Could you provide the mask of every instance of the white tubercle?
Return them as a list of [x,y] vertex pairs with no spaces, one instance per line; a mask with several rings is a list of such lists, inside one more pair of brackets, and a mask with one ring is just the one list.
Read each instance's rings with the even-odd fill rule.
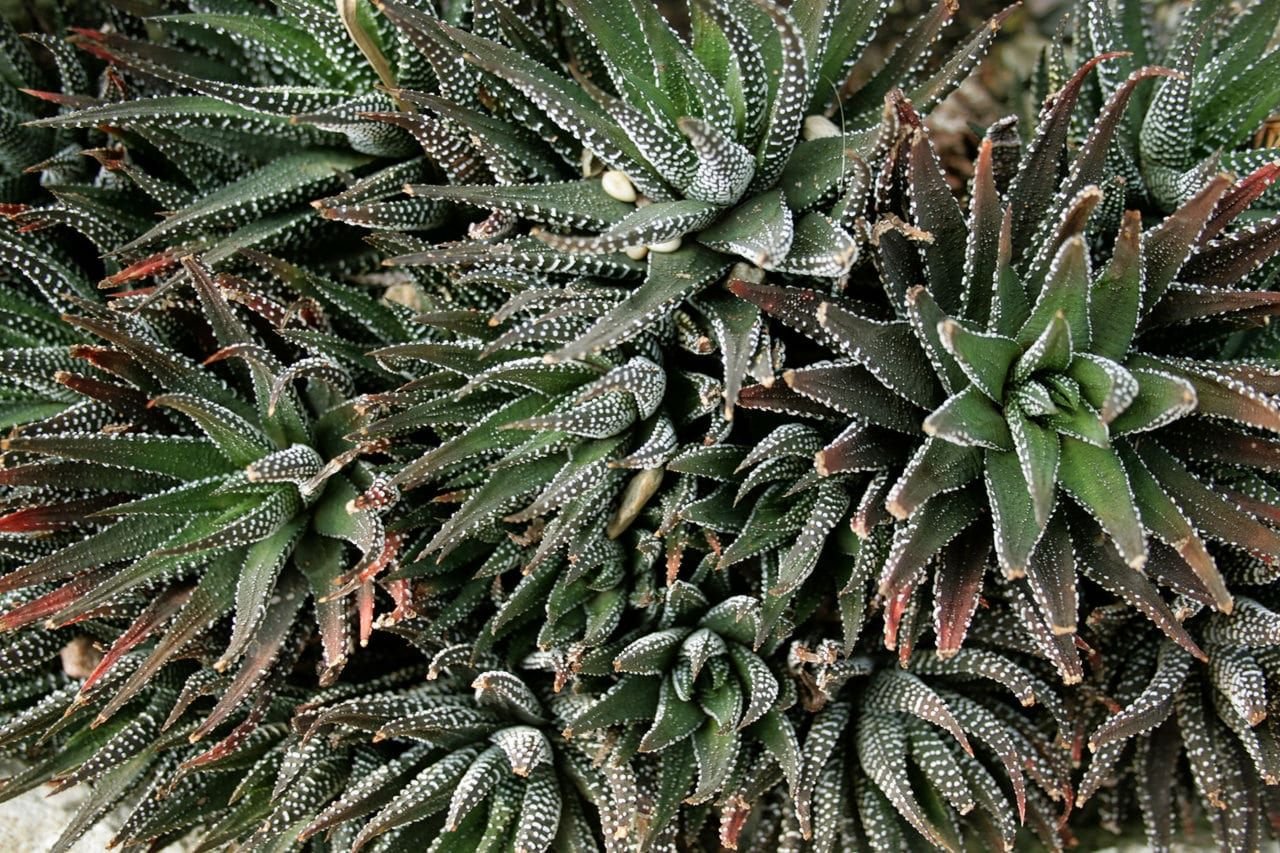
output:
[[810,140],[842,135],[840,130],[829,118],[816,114],[805,117],[803,124],[802,135],[805,140]]
[[632,259],[639,261],[645,259],[649,252],[649,246],[639,245],[637,246],[631,246],[624,249],[625,254]]
[[634,203],[638,197],[635,187],[624,172],[617,170],[608,170],[603,173],[601,177],[602,186],[606,193],[615,199],[628,203]]
[[679,236],[670,240],[656,244],[652,244],[648,247],[651,251],[659,253],[674,253],[681,247],[682,241]]

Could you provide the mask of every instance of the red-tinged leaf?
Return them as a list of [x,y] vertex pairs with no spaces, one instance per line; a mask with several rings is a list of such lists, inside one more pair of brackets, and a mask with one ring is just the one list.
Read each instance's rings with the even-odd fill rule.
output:
[[[1168,291],[1159,306],[1143,320],[1143,329],[1215,318],[1246,324],[1265,324],[1270,317],[1280,312],[1280,294],[1267,291],[1241,291],[1223,287],[1195,287],[1175,286]],[[1238,281],[1245,273],[1231,276],[1230,282]],[[1195,280],[1181,276],[1183,281]]]
[[942,401],[942,393],[928,360],[909,324],[903,321],[883,322],[864,317],[831,301],[818,304],[817,321],[828,333],[835,348],[868,370],[881,382],[912,403],[923,408],[932,408]]
[[240,566],[232,554],[219,557],[207,569],[172,623],[165,631],[148,657],[130,676],[95,718],[94,725],[98,725],[110,718],[126,704],[168,663],[181,653],[188,644],[208,630],[208,626],[228,611],[231,607],[235,576]]
[[726,286],[729,291],[750,303],[787,326],[832,349],[836,349],[830,336],[818,321],[817,312],[819,306],[830,297],[810,289],[776,286],[736,278],[730,280]]
[[1091,352],[1121,364],[1128,354],[1144,299],[1144,261],[1140,211],[1125,211],[1110,262],[1092,285],[1089,304],[1089,318],[1092,341]]
[[1231,180],[1227,174],[1218,174],[1197,193],[1143,237],[1143,250],[1145,293],[1143,305],[1144,314],[1154,310],[1188,258],[1200,234],[1219,200],[1230,186]]
[[1012,243],[1014,258],[1021,258],[1034,237],[1060,184],[1059,164],[1067,138],[1075,106],[1087,77],[1099,63],[1123,55],[1119,53],[1110,53],[1097,56],[1083,63],[1067,83],[1050,99],[1042,110],[1036,133],[1023,157],[1022,164],[1009,191],[1012,217]]
[[1149,441],[1137,446],[1137,454],[1170,498],[1179,506],[1196,529],[1205,535],[1234,544],[1270,561],[1280,559],[1280,533],[1257,520],[1228,501],[1215,489],[1201,481],[1162,448]]
[[1269,188],[1280,176],[1280,161],[1274,161],[1262,165],[1240,180],[1222,196],[1210,219],[1202,230],[1198,241],[1199,245],[1204,245],[1215,238]]
[[888,492],[893,482],[888,472],[880,472],[872,477],[858,502],[850,522],[851,529],[860,539],[866,539],[876,526],[890,522],[893,519],[886,506]]
[[1280,439],[1256,435],[1213,422],[1185,420],[1160,433],[1161,442],[1180,457],[1270,471],[1280,471]]
[[82,360],[105,373],[121,378],[133,384],[145,387],[150,383],[148,375],[131,356],[124,352],[108,347],[84,345],[74,345],[69,348],[69,354],[74,358]]
[[824,477],[851,472],[896,468],[906,459],[906,453],[899,434],[855,420],[831,442],[815,454],[815,466],[819,475]]
[[105,564],[136,557],[158,547],[187,523],[187,519],[137,516],[126,518],[97,533],[73,543],[51,554],[39,558],[5,575],[0,578],[0,593],[24,588],[39,583],[63,578]]
[[101,289],[113,288],[137,280],[154,276],[172,269],[178,262],[177,252],[171,249],[167,249],[130,264],[114,274],[105,278],[98,284]]
[[1232,597],[1213,559],[1199,533],[1186,514],[1191,507],[1183,507],[1153,475],[1138,455],[1127,446],[1119,448],[1119,454],[1125,466],[1143,522],[1152,533],[1176,550],[1177,554],[1189,566],[1212,597],[1218,609],[1228,612],[1232,609]]
[[916,579],[928,561],[948,543],[973,523],[979,515],[979,504],[967,491],[928,502],[897,531],[888,557],[883,568],[879,584],[879,594],[888,597],[898,594],[903,588],[916,585]]
[[1112,93],[1101,113],[1091,123],[1089,134],[1072,161],[1071,173],[1061,189],[1061,194],[1068,199],[1088,185],[1100,183],[1104,180],[1108,154],[1117,130],[1124,118],[1130,100],[1135,90],[1143,81],[1159,77],[1169,77],[1177,74],[1170,69],[1154,66],[1147,66],[1137,69]]
[[155,415],[146,411],[148,397],[136,388],[67,371],[60,371],[54,374],[54,380],[77,393],[105,404],[123,417],[128,418],[133,424],[155,425],[157,419]]
[[1273,217],[1263,222],[1243,227],[1201,248],[1189,258],[1177,275],[1181,282],[1229,289],[1280,252],[1280,217]]
[[[134,364],[145,371],[140,384],[144,387],[150,386],[154,380],[173,393],[191,393],[228,408],[248,418],[252,407],[209,371],[202,370],[181,356],[158,346],[154,341],[133,333],[126,328],[107,318],[65,315],[67,324],[87,331],[113,345],[129,357]],[[118,374],[129,380],[137,375],[136,371]]]
[[960,446],[936,437],[930,437],[920,447],[908,463],[887,497],[886,506],[896,519],[905,519],[935,495],[956,490],[981,476],[983,468],[983,452],[978,448]]
[[787,371],[783,378],[789,388],[808,398],[846,415],[862,418],[881,426],[902,432],[913,433],[919,429],[920,411],[880,383],[871,372],[860,366],[849,363],[827,363]]
[[992,139],[988,136],[983,139],[975,162],[973,187],[970,200],[968,241],[966,249],[961,315],[980,328],[986,328],[990,318],[992,297],[998,257],[999,240],[1003,215],[1001,199],[995,183],[992,149]]
[[170,588],[152,601],[124,632],[120,634],[82,684],[80,690],[82,694],[90,690],[123,656],[142,642],[163,625],[188,602],[194,589],[192,585],[178,585]]
[[28,507],[8,513],[0,517],[0,533],[24,533],[51,532],[83,525],[87,516],[115,504],[118,498],[108,495],[78,499],[56,504]]
[[205,737],[239,708],[264,681],[274,665],[284,652],[294,625],[296,614],[306,599],[305,581],[300,573],[290,572],[280,578],[273,597],[253,639],[246,649],[238,672],[213,709],[189,738],[194,743]]
[[960,650],[979,601],[988,560],[989,549],[986,534],[976,528],[972,528],[945,546],[934,580],[934,619],[937,655],[944,659],[954,657]]
[[1143,613],[1173,641],[1201,661],[1207,661],[1207,657],[1183,627],[1153,585],[1139,572],[1126,565],[1118,556],[1111,544],[1096,536],[1085,536],[1078,539],[1080,566],[1087,576]]
[[1059,480],[1065,491],[1100,523],[1127,564],[1133,568],[1140,568],[1146,561],[1145,530],[1124,468],[1113,449],[1098,447],[1068,436],[1062,436]]
[[774,412],[803,417],[813,417],[825,419],[842,419],[836,410],[818,401],[798,393],[782,382],[775,382],[769,385],[760,384],[744,387],[738,396],[738,406],[742,408]]
[[910,197],[915,225],[934,237],[920,248],[925,258],[926,275],[930,290],[942,310],[953,315],[961,314],[964,301],[964,277],[967,226],[964,215],[944,177],[936,154],[924,130],[918,128],[912,136],[908,164]]
[[1171,546],[1159,539],[1154,539],[1148,542],[1149,552],[1149,559],[1143,571],[1159,586],[1171,590],[1205,607],[1216,608],[1217,604],[1212,594],[1188,562]]
[[[1054,228],[1048,232],[1025,276],[1024,282],[1029,292],[1043,296],[1045,279],[1065,243],[1074,238],[1081,238],[1094,211],[1104,198],[1104,194],[1100,188],[1092,184],[1083,188],[1072,198],[1056,221]],[[1080,288],[1080,292],[1087,303],[1088,285]]]
[[1030,313],[1031,308],[1026,289],[1013,265],[1012,222],[1011,208],[1006,208],[1001,224],[997,245],[997,259],[994,277],[991,316],[988,323],[988,331],[1007,337],[1014,337],[1024,325]]
[[1056,635],[1075,634],[1077,617],[1076,565],[1074,548],[1063,515],[1060,511],[1050,519],[1027,565],[1026,578],[1036,604],[1042,612],[1051,632]]
[[237,755],[253,733],[257,731],[270,707],[270,702],[259,700],[250,710],[244,719],[239,723],[222,739],[204,752],[183,761],[176,769],[169,783],[171,787],[179,779],[189,773],[215,766]]
[[1274,432],[1280,432],[1280,407],[1266,393],[1235,376],[1228,365],[1221,371],[1215,363],[1185,360],[1157,359],[1138,355],[1130,360],[1130,367],[1169,373],[1188,381],[1195,390],[1197,401],[1197,414],[1226,419],[1245,425],[1258,427]]
[[40,596],[0,615],[0,631],[12,631],[29,625],[41,619],[50,617],[78,598],[102,580],[105,569],[81,575],[55,590]]

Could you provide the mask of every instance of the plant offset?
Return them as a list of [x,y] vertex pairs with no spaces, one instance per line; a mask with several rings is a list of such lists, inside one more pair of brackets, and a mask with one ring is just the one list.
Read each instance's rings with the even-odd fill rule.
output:
[[929,116],[1028,13],[1010,7],[964,34],[954,0],[911,15],[882,0],[693,0],[678,31],[649,0],[309,0],[86,2],[42,6],[0,33],[0,747],[14,761],[0,798],[79,785],[88,792],[53,849],[65,850],[102,820],[119,848],[357,851],[1088,849],[1119,837],[1161,850],[1187,838],[1228,850],[1260,849],[1280,826],[1280,342],[1269,320],[1280,311],[1280,147],[1280,2],[1077,0],[1029,77],[1002,93],[1011,114],[943,152]]

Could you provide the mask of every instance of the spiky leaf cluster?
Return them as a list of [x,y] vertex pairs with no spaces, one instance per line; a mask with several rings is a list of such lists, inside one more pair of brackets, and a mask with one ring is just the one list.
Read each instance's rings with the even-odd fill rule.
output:
[[[1259,286],[1280,229],[1264,217],[1274,165],[1221,174],[1205,146],[1237,147],[1274,93],[1226,84],[1221,68],[1265,77],[1267,9],[1195,6],[1178,37],[1241,44],[1228,58],[1162,70],[1102,53],[1109,5],[1081,3],[1078,72],[1059,76],[1023,150],[1014,121],[997,123],[979,149],[965,216],[920,118],[976,65],[1007,12],[947,53],[938,38],[957,5],[939,1],[895,42],[870,45],[889,8],[876,0],[694,2],[683,34],[646,2],[279,3],[130,6],[60,39],[5,40],[7,93],[0,116],[21,130],[0,147],[5,186],[0,344],[0,631],[0,747],[25,764],[0,790],[6,800],[46,783],[91,788],[57,849],[114,812],[124,847],[197,837],[202,848],[361,850],[1062,849],[1101,823],[1166,844],[1177,802],[1226,848],[1261,847],[1277,775],[1271,731],[1277,375],[1262,334],[1277,301]],[[1187,123],[1205,131],[1184,153],[1139,135],[1137,119]],[[1118,3],[1113,17],[1135,34],[1139,4]],[[1175,97],[1191,69],[1190,108]]]
[[[1278,141],[1272,130],[1278,91],[1275,75],[1280,59],[1272,41],[1280,16],[1274,4],[1263,2],[1232,4],[1211,0],[1190,3],[1183,11],[1161,8],[1152,16],[1138,2],[1091,0],[1078,4],[1071,48],[1062,43],[1065,30],[1043,60],[1032,83],[1032,92],[1042,97],[1063,85],[1075,70],[1067,57],[1073,57],[1077,68],[1098,55],[1112,55],[1086,87],[1072,134],[1082,140],[1088,128],[1088,117],[1118,92],[1133,73],[1147,66],[1161,66],[1173,72],[1136,93],[1120,121],[1116,145],[1109,154],[1109,180],[1123,181],[1128,206],[1171,211],[1193,195],[1206,177],[1223,168],[1245,176],[1276,161]],[[1280,198],[1269,190],[1257,207],[1275,209]],[[1276,175],[1267,170],[1256,179],[1270,185]]]
[[[1091,62],[1049,104],[1016,172],[999,176],[990,136],[979,153],[968,218],[945,188],[927,136],[907,101],[897,100],[903,128],[881,175],[879,257],[887,303],[883,309],[802,289],[740,284],[734,290],[832,349],[840,358],[785,372],[787,393],[853,418],[853,423],[817,454],[824,476],[855,476],[867,503],[880,504],[877,521],[900,520],[878,582],[892,613],[921,591],[935,560],[936,631],[945,649],[958,647],[982,586],[988,550],[1005,577],[1026,585],[1038,613],[1029,627],[1069,680],[1079,679],[1082,668],[1071,637],[1077,630],[1078,573],[1138,607],[1194,655],[1200,653],[1156,591],[1153,581],[1227,612],[1232,598],[1206,542],[1220,542],[1253,559],[1274,560],[1280,542],[1271,526],[1220,493],[1232,480],[1265,482],[1265,471],[1242,457],[1230,460],[1244,470],[1224,473],[1205,463],[1210,436],[1263,441],[1280,426],[1270,391],[1275,370],[1265,363],[1201,358],[1206,343],[1275,309],[1272,294],[1236,289],[1239,276],[1275,252],[1268,239],[1255,228],[1231,228],[1236,216],[1262,189],[1254,177],[1214,176],[1167,218],[1145,228],[1137,212],[1128,213],[1107,247],[1094,251],[1084,230],[1106,195],[1096,184],[1138,74],[1107,103],[1086,144],[1059,176],[1065,127]],[[782,411],[804,411],[783,401]]]

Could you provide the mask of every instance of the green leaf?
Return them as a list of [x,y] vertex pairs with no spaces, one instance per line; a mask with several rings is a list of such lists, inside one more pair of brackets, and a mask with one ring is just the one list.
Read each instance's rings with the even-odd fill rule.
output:
[[1044,524],[1037,521],[1034,502],[1017,452],[986,451],[985,485],[991,510],[996,554],[999,565],[1008,577],[1016,578],[1024,575],[1032,553],[1044,528]]
[[1154,430],[1193,412],[1197,405],[1197,395],[1194,387],[1184,379],[1166,372],[1135,367],[1130,373],[1138,382],[1138,391],[1131,404],[1113,420],[1110,426],[1112,432],[1117,435]]
[[276,579],[306,521],[305,516],[298,516],[267,537],[249,548],[236,586],[235,617],[231,637],[225,650],[214,665],[215,669],[222,670],[242,654],[265,615],[276,585]]
[[1231,611],[1232,596],[1202,538],[1180,506],[1130,447],[1122,445],[1117,449],[1124,464],[1144,523],[1153,534],[1174,548],[1212,595],[1217,607],[1224,611]]
[[1025,382],[1039,371],[1061,372],[1067,370],[1071,363],[1075,348],[1069,324],[1064,315],[1057,313],[1048,318],[1044,327],[1016,363],[1013,372],[1013,381],[1020,383]]
[[843,414],[858,417],[895,431],[916,434],[920,428],[920,410],[886,387],[865,368],[851,363],[829,363],[789,370],[782,375],[787,386],[805,397],[818,401]]
[[1147,553],[1144,529],[1124,467],[1113,450],[1104,448],[1064,435],[1061,439],[1061,462],[1059,468],[1059,479],[1065,491],[1096,519],[1111,538],[1121,557],[1133,568],[1139,569],[1146,563]]
[[1145,296],[1143,302],[1143,312],[1148,313],[1159,304],[1166,291],[1191,253],[1197,239],[1220,199],[1232,184],[1231,176],[1220,173],[1142,238],[1142,258],[1144,265]]
[[718,251],[738,255],[763,269],[774,269],[790,251],[794,235],[792,210],[785,204],[781,190],[770,190],[739,203],[715,222],[698,233],[697,238],[700,243]]
[[278,158],[239,179],[222,186],[172,215],[140,237],[115,249],[122,254],[175,234],[199,228],[242,224],[246,221],[291,205],[308,201],[338,184],[342,175],[370,162],[370,157],[350,151],[308,149]]
[[568,739],[577,733],[588,732],[638,720],[652,720],[659,700],[661,680],[653,677],[628,675],[614,685],[598,700],[571,721],[563,734]]
[[1023,349],[1014,340],[996,334],[973,331],[955,320],[948,318],[939,324],[938,335],[942,344],[974,385],[992,400],[998,403],[1004,400],[1005,384],[1013,364],[1022,354]]
[[135,434],[68,434],[41,436],[17,436],[0,440],[0,452],[21,451],[73,460],[105,464],[134,471],[154,473],[186,481],[196,480],[231,472],[235,468],[211,441],[202,439],[173,436],[155,436]]
[[1069,328],[1073,347],[1080,351],[1089,351],[1091,338],[1089,297],[1090,293],[1090,276],[1088,256],[1083,236],[1074,236],[1065,241],[1051,265],[1043,287],[1028,319],[1017,336],[1018,343],[1025,347],[1030,346],[1046,331],[1055,318],[1061,317]]
[[235,413],[212,402],[190,394],[164,394],[152,399],[149,404],[179,411],[191,417],[228,460],[237,467],[247,466],[263,457],[273,449],[270,441],[253,425]]
[[978,448],[958,445],[938,437],[930,437],[918,448],[889,492],[885,502],[889,511],[895,518],[905,519],[936,495],[953,491],[969,483],[981,475],[983,466],[983,452]]
[[904,321],[883,322],[865,318],[830,301],[819,304],[817,312],[817,321],[830,335],[841,351],[868,370],[881,382],[917,406],[927,409],[937,406],[943,398],[936,378],[910,324]]
[[652,322],[683,300],[697,293],[721,275],[728,264],[715,253],[697,246],[687,246],[674,253],[649,252],[649,273],[644,284],[603,316],[576,340],[546,357],[550,362],[580,358],[631,339],[643,332]]
[[925,419],[923,426],[925,433],[959,445],[983,447],[998,450],[1008,450],[1013,448],[1011,435],[1003,413],[974,385],[969,385],[948,399]]
[[1143,443],[1134,447],[1138,455],[1165,492],[1181,509],[1195,528],[1202,534],[1234,544],[1267,558],[1280,557],[1280,533],[1242,510],[1195,476],[1159,445],[1152,443]]
[[616,225],[635,211],[634,206],[618,201],[605,192],[599,180],[586,179],[560,183],[494,186],[443,186],[412,184],[406,186],[405,191],[413,197],[437,200],[454,201],[491,210],[509,212],[533,221],[573,228],[604,230]]
[[1012,407],[1005,412],[1019,463],[1031,497],[1036,522],[1041,528],[1046,523],[1055,501],[1059,458],[1059,437],[1052,429],[1048,429],[1028,418],[1016,407]]
[[896,531],[889,555],[882,570],[878,593],[886,598],[897,594],[915,582],[918,575],[933,556],[977,519],[979,512],[978,504],[968,492],[960,492],[953,495],[945,495],[927,503]]
[[463,56],[466,60],[508,82],[557,123],[579,138],[592,140],[592,151],[612,167],[627,173],[646,193],[660,198],[664,196],[665,182],[649,164],[622,128],[605,114],[582,87],[561,77],[519,52],[442,23],[440,29],[465,50]]
[[1054,635],[1072,634],[1076,631],[1077,612],[1076,571],[1074,549],[1061,512],[1049,520],[1042,536],[1027,564],[1027,579],[1036,603],[1044,613],[1047,622]]

